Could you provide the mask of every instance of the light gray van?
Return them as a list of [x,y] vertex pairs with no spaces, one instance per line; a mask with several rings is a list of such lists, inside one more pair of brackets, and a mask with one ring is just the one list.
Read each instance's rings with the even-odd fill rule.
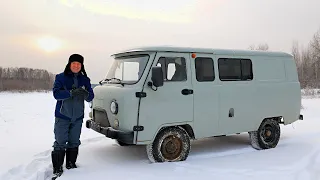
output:
[[101,81],[99,86],[94,87],[95,97],[92,102],[92,111],[90,115],[91,119],[86,121],[86,127],[105,135],[109,138],[115,139],[121,146],[130,145],[146,145],[146,151],[151,162],[181,161],[186,160],[190,151],[190,141],[203,138],[243,133],[248,132],[252,147],[256,149],[267,149],[276,147],[280,137],[280,124],[288,125],[304,117],[300,114],[301,100],[301,91],[295,62],[292,55],[281,52],[194,48],[171,47],[145,47],[123,51],[113,55],[114,61],[105,79]]

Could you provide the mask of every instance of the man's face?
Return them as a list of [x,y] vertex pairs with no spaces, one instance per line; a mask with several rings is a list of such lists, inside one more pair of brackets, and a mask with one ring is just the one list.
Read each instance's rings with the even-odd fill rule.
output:
[[72,62],[70,66],[71,71],[74,73],[78,73],[81,69],[81,63],[77,62]]

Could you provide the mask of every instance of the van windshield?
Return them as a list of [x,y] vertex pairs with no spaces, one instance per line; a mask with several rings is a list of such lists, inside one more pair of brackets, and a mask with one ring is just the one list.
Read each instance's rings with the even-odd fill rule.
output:
[[137,55],[133,55],[116,58],[115,58],[111,67],[104,82],[112,83],[129,84],[134,84],[139,81],[147,64],[149,59],[149,55],[147,54],[141,54]]

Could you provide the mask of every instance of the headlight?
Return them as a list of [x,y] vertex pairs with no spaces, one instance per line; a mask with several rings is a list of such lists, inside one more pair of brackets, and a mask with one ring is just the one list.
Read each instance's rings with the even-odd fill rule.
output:
[[113,114],[117,114],[118,112],[118,104],[115,100],[111,102],[110,106],[110,110]]

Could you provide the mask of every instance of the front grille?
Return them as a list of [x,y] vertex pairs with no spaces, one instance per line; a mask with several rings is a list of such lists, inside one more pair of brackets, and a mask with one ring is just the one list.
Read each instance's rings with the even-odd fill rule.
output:
[[93,112],[93,120],[101,126],[104,127],[110,127],[110,125],[107,114],[105,111],[101,110],[94,109]]

